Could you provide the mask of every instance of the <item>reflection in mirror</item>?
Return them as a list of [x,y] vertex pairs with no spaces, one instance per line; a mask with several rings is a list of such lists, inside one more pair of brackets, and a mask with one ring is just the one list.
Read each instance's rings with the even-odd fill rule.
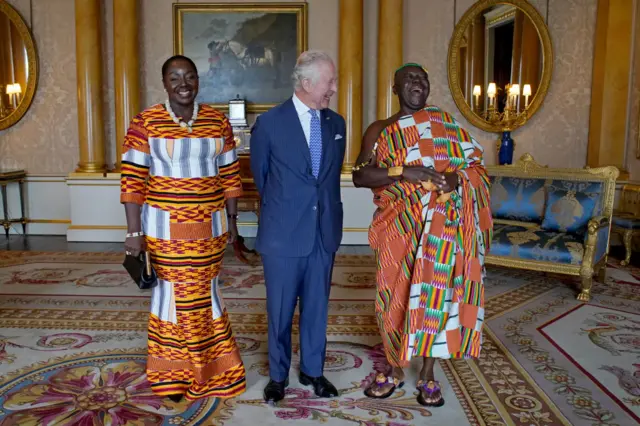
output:
[[23,99],[23,93],[26,88],[30,70],[26,45],[21,36],[16,26],[5,13],[0,13],[0,119],[4,118],[12,114],[18,107]]
[[477,15],[466,29],[458,50],[458,77],[460,88],[467,103],[477,115],[488,121],[492,121],[493,116],[508,111],[516,113],[527,109],[536,94],[541,82],[543,64],[542,43],[537,30],[530,17],[517,7],[510,4],[499,4],[487,8]]

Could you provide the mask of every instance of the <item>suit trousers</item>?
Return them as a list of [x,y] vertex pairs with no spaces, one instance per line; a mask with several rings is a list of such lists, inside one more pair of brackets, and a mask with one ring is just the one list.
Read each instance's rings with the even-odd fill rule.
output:
[[324,249],[318,228],[316,235],[314,247],[310,255],[306,257],[289,257],[262,255],[266,285],[268,324],[268,346],[270,378],[279,382],[283,381],[288,377],[291,361],[291,341],[292,321],[297,302],[299,299],[300,325],[300,370],[311,377],[322,376],[326,351],[326,333],[328,317],[328,308],[332,270],[336,253],[329,253]]

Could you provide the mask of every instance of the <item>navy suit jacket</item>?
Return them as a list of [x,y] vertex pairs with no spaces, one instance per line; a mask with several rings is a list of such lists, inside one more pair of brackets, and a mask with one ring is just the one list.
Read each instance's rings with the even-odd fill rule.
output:
[[345,152],[345,121],[340,115],[329,109],[322,110],[320,116],[322,136],[322,157],[317,180],[312,173],[310,151],[292,98],[259,116],[253,127],[250,142],[250,156],[252,173],[261,199],[261,204],[256,248],[260,254],[293,257],[310,256],[319,231],[325,250],[334,254],[338,249],[342,238],[343,212],[340,191],[340,175]]

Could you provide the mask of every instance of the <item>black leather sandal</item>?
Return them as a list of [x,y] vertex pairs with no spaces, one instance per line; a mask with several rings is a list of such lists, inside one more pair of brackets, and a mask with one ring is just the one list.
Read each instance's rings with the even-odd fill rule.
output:
[[[439,382],[435,381],[426,381],[420,380],[417,384],[417,389],[419,393],[417,397],[418,403],[424,406],[431,407],[440,407],[446,404],[442,395],[442,391]],[[433,402],[427,402],[426,398],[432,399],[433,394],[439,393],[440,397],[437,401]],[[425,398],[424,394],[428,395]]]
[[[399,381],[399,379],[392,376],[386,376],[381,373],[376,376],[375,381],[371,385],[365,389],[364,394],[368,397],[378,399],[383,399],[387,398],[393,394],[397,388],[402,388],[404,385],[404,381]],[[373,393],[372,391],[380,389],[387,384],[392,384],[393,386],[386,393],[378,395]]]

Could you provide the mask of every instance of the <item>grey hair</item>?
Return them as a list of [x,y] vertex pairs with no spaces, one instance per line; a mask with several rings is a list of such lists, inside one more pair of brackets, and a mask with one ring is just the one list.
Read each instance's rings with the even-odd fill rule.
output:
[[317,64],[321,62],[325,62],[333,64],[333,59],[325,52],[317,50],[309,50],[302,53],[298,58],[291,77],[295,90],[301,89],[303,80],[307,79],[311,80],[314,85],[318,78],[318,73]]

